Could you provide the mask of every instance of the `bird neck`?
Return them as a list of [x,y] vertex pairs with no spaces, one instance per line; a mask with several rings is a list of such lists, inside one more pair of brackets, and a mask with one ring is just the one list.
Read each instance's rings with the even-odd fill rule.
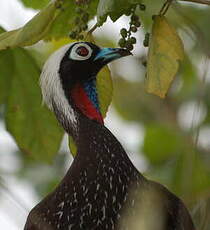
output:
[[103,118],[100,109],[96,85],[96,80],[97,79],[93,78],[88,81],[86,81],[82,83],[77,83],[71,90],[71,95],[72,103],[76,110],[80,112],[85,116],[90,119],[100,123],[103,124]]
[[[61,124],[66,132],[74,139],[75,143],[77,143],[81,133],[84,131],[82,131],[90,122],[90,127],[94,127],[94,124],[100,124],[102,127],[104,123],[102,115],[100,109],[100,105],[97,90],[96,84],[96,80],[97,79],[93,78],[88,81],[78,83],[74,84],[74,86],[70,88],[65,88],[54,95],[54,99],[52,105],[54,112],[58,120]],[[61,87],[56,87],[59,89]]]

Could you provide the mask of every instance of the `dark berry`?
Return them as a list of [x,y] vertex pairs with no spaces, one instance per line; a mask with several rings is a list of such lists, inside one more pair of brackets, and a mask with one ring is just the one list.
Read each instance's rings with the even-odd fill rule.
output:
[[136,38],[134,37],[132,37],[129,39],[132,44],[136,44]]
[[82,17],[83,22],[87,22],[89,18],[89,14],[87,13],[85,13]]
[[77,16],[74,20],[74,22],[76,25],[80,23],[80,18],[78,17]]
[[123,38],[121,38],[118,43],[121,48],[124,48],[126,44],[126,40]]
[[83,11],[83,9],[78,7],[77,6],[75,10],[77,14],[81,14]]
[[126,48],[127,49],[131,51],[132,49],[133,51],[133,45],[129,42],[127,42],[125,46]]
[[81,27],[83,31],[87,30],[88,29],[88,25],[86,24]]
[[143,42],[143,46],[146,47],[148,47],[149,43],[148,45],[148,41],[144,40]]
[[155,20],[155,17],[158,15],[152,15],[152,20]]
[[147,67],[147,61],[145,59],[143,62],[142,60],[142,65],[145,67]]
[[149,38],[150,34],[148,33],[145,34],[145,40],[144,38],[143,45],[146,47],[150,46],[149,45]]
[[69,35],[69,36],[71,39],[75,39],[77,37],[77,33],[74,31],[72,31]]
[[125,15],[127,16],[131,15],[132,11],[131,13],[131,8],[130,8],[126,10]]
[[140,4],[139,6],[140,10],[145,11],[146,10],[146,6],[144,4]]
[[136,27],[140,27],[141,25],[142,24],[138,21],[134,22],[134,24]]
[[84,39],[84,35],[80,34],[82,35],[78,35],[78,40],[83,40]]
[[123,27],[120,31],[121,36],[125,38],[126,36],[127,38],[127,30],[124,28]]
[[137,33],[137,29],[136,26],[131,26],[130,30],[135,33],[136,31]]
[[139,20],[139,17],[137,15],[133,14],[131,17],[131,21],[133,21],[134,22]]
[[79,34],[81,31],[82,33],[82,27],[80,25],[76,28],[76,32]]

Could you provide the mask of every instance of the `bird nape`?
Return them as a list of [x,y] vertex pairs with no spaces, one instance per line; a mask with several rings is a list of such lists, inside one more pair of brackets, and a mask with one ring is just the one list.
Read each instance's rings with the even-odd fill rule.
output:
[[44,101],[55,114],[58,120],[68,134],[72,136],[77,146],[77,153],[66,175],[57,187],[53,191],[30,211],[24,230],[106,230],[104,229],[113,230],[135,229],[146,230],[195,230],[194,226],[190,216],[182,201],[163,186],[155,182],[149,181],[139,173],[130,160],[122,146],[110,131],[104,126],[99,103],[96,84],[97,74],[104,65],[114,60],[132,54],[125,49],[101,48],[89,42],[76,42],[65,46],[56,51],[48,60],[44,66],[41,76],[41,87]]

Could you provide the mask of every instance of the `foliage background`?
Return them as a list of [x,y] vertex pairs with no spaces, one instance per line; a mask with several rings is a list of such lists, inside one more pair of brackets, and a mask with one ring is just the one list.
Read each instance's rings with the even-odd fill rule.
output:
[[[144,65],[147,53],[147,48],[142,48],[144,34],[151,31],[152,15],[158,13],[164,1],[158,0],[145,0],[144,2],[147,8],[145,12],[139,11],[138,13],[142,22],[142,26],[137,34],[138,44],[135,48],[133,56],[112,64],[111,67],[114,84],[114,91],[112,108],[108,116],[112,121],[113,111],[119,116],[117,120],[123,119],[123,123],[130,124],[138,135],[130,137],[137,148],[131,147],[129,150],[126,141],[129,137],[130,128],[126,128],[122,135],[118,137],[128,151],[134,150],[138,152],[136,156],[130,155],[137,167],[139,158],[144,161],[144,165],[140,167],[148,178],[158,181],[182,198],[192,213],[197,229],[205,230],[210,229],[210,115],[210,72],[209,68],[210,46],[210,32],[208,23],[210,19],[210,8],[206,6],[176,2],[170,8],[166,16],[178,31],[184,44],[186,53],[180,69],[167,96],[164,100],[145,92],[144,82],[146,69]],[[16,48],[0,51],[0,119],[6,123],[6,128],[14,137],[20,148],[14,153],[19,161],[17,169],[9,173],[13,176],[29,183],[37,197],[41,198],[54,188],[66,171],[70,163],[66,145],[60,148],[63,131],[59,127],[53,116],[46,108],[41,106],[41,97],[38,80],[42,65],[47,56],[54,50],[66,42],[66,37],[74,25],[73,21],[75,14],[74,5],[65,0],[65,10],[61,12],[53,22],[54,24],[44,37],[48,39],[54,39],[46,44],[42,42],[26,48]],[[105,33],[99,28],[93,34],[98,44],[104,46],[116,46],[120,36],[114,36],[111,31]],[[1,191],[5,192],[17,200],[13,191],[8,190],[5,180],[8,172],[1,166],[0,171]],[[25,6],[38,10],[43,8],[50,1],[36,0],[21,0]],[[115,0],[106,1],[109,14],[114,21],[121,15],[118,5],[109,4]],[[104,1],[92,0],[90,12],[92,19],[97,13],[97,4]],[[128,27],[129,17],[123,17],[124,26]],[[105,18],[100,10],[98,17],[102,23]],[[123,1],[125,8],[135,1]],[[8,154],[1,149],[1,136],[0,139],[0,155]],[[115,123],[108,122],[109,127]],[[60,150],[60,154],[56,154]]]

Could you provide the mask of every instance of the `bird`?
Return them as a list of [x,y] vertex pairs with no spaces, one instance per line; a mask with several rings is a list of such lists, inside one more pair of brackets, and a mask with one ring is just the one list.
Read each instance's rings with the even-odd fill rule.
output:
[[126,49],[118,48],[102,48],[90,42],[82,41],[68,44],[60,48],[51,55],[44,65],[40,78],[40,83],[43,99],[46,104],[54,113],[57,119],[63,128],[73,139],[77,147],[77,153],[65,176],[53,191],[42,200],[30,211],[25,224],[24,230],[122,230],[132,230],[136,229],[145,230],[195,230],[192,219],[183,201],[171,192],[164,186],[145,177],[135,168],[121,144],[108,128],[105,126],[99,103],[96,81],[99,71],[110,62],[123,57],[131,55],[131,52]]

